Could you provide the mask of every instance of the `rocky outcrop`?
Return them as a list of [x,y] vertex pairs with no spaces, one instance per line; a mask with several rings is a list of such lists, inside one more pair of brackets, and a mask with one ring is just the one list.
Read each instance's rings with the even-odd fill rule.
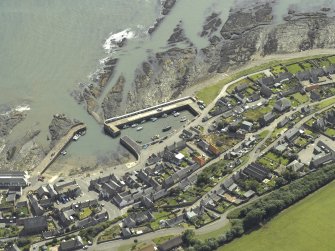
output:
[[23,121],[26,116],[26,113],[24,113],[13,110],[14,111],[10,111],[4,114],[0,114],[0,138],[7,136],[16,125]]
[[49,130],[51,137],[50,148],[52,148],[58,140],[62,137],[75,125],[81,122],[75,119],[71,119],[67,117],[63,114],[57,114],[55,115],[54,115],[52,120],[49,126]]
[[163,0],[161,3],[161,15],[157,18],[155,22],[148,30],[148,34],[152,34],[158,27],[162,22],[164,19],[166,15],[168,15],[171,10],[175,4],[176,2],[176,0]]
[[104,100],[102,104],[102,106],[104,113],[104,117],[105,119],[110,118],[116,115],[118,115],[120,104],[122,101],[123,91],[125,80],[125,78],[121,75],[118,79],[116,83],[112,88],[112,89],[107,95]]

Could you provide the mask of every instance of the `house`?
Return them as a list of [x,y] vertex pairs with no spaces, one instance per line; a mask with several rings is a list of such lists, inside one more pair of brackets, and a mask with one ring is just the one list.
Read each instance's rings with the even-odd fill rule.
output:
[[314,101],[320,101],[321,99],[321,98],[320,94],[315,91],[311,91],[310,94],[310,98]]
[[335,160],[335,152],[333,151],[332,151],[329,153],[311,160],[310,165],[311,168],[317,168],[321,166],[326,164],[333,163]]
[[284,153],[286,150],[288,146],[288,144],[286,143],[282,144],[280,144],[273,148],[273,151],[278,154],[280,155]]
[[295,160],[293,161],[288,165],[287,164],[287,169],[289,169],[293,171],[297,172],[302,170],[304,166],[305,165],[297,160]]
[[44,210],[39,204],[37,199],[35,195],[31,194],[28,194],[27,196],[31,206],[34,214],[38,216],[40,216],[44,214]]
[[281,74],[280,72],[277,78],[276,77],[274,81],[276,82],[274,83],[280,83],[291,80],[294,77],[292,73],[288,72],[282,72]]
[[209,148],[209,144],[205,141],[204,140],[200,140],[197,144],[198,147],[202,150],[206,152],[207,152]]
[[249,190],[242,195],[247,199],[249,199],[255,195],[255,192],[251,190]]
[[253,124],[252,122],[247,121],[243,121],[241,124],[240,128],[248,132],[250,132],[252,130]]
[[311,111],[310,106],[305,106],[301,108],[301,113],[305,114],[309,114]]
[[22,220],[23,222],[24,230],[23,228],[24,233],[29,234],[38,234],[42,232],[42,231],[46,231],[48,229],[48,225],[46,216],[35,216],[37,217],[27,218]]
[[84,245],[82,238],[80,236],[76,236],[76,237],[66,241],[62,241],[60,244],[59,249],[61,251],[69,251],[81,249],[85,246]]
[[199,216],[193,211],[189,211],[185,213],[185,216],[187,220],[192,220],[193,218]]
[[65,209],[60,211],[59,214],[60,221],[63,226],[68,226],[74,221],[74,217],[72,216],[76,215],[76,211],[75,213],[74,209],[70,208],[71,209]]
[[24,171],[14,171],[0,170],[0,188],[11,188],[9,187],[16,188],[20,188],[28,186],[30,184],[28,180],[29,178],[28,172]]
[[284,118],[284,119],[280,121],[277,125],[277,128],[281,128],[285,126],[285,125],[289,123],[290,119],[287,117]]
[[324,69],[325,73],[329,75],[334,74],[335,72],[335,64],[334,66],[333,64],[329,66]]
[[243,173],[250,177],[255,179],[261,182],[266,178],[271,178],[271,173],[261,165],[257,163],[254,162],[250,164],[244,169],[243,168]]
[[248,102],[254,102],[260,99],[260,93],[258,92],[254,92],[250,97],[249,95]]
[[215,155],[217,156],[220,155],[220,151],[215,145],[211,144],[209,144],[209,149],[208,147],[209,152],[210,152]]
[[321,131],[321,132],[326,130],[326,122],[324,118],[318,118],[317,120],[313,122],[312,126],[313,130],[317,131]]
[[195,154],[192,158],[197,164],[201,166],[205,165],[206,161],[206,160],[205,156],[201,155],[200,156],[196,155]]
[[265,86],[270,87],[274,85],[275,81],[273,77],[271,76],[267,77],[265,77],[258,80],[259,84]]
[[284,139],[288,141],[289,142],[290,142],[297,138],[300,134],[300,130],[297,128],[293,128],[285,132],[284,137]]
[[259,124],[263,127],[267,125],[268,125],[275,120],[276,116],[274,113],[270,112],[266,114],[259,120]]
[[284,112],[290,109],[291,105],[291,101],[290,103],[289,99],[285,98],[281,98],[280,100],[276,101],[276,103],[274,105],[274,110],[275,110],[281,113],[282,112]]
[[248,83],[241,83],[243,84],[239,84],[239,85],[235,87],[235,92],[237,92],[237,93],[242,91],[248,88],[249,84],[248,86]]
[[129,228],[137,226],[136,225],[136,221],[131,217],[129,216],[123,219],[123,224],[124,226]]
[[20,250],[16,244],[14,242],[13,244],[9,244],[9,245],[5,247],[4,251],[20,251]]
[[271,97],[272,93],[272,90],[268,87],[264,85],[262,85],[260,89],[260,95],[267,99]]
[[143,196],[142,199],[142,203],[146,208],[150,208],[154,207],[154,203],[153,202],[149,197],[145,196]]
[[299,72],[295,74],[296,78],[300,81],[303,81],[310,80],[311,76],[311,75],[309,71],[303,71]]
[[165,242],[158,246],[158,250],[161,251],[169,251],[174,249],[182,245],[183,244],[183,240],[182,240],[181,236],[177,236],[179,237],[176,237],[172,239]]
[[129,238],[132,234],[129,228],[122,228],[122,234],[123,238]]

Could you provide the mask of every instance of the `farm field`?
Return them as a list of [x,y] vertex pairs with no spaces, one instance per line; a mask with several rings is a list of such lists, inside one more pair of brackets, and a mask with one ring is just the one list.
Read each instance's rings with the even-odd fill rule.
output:
[[268,223],[258,230],[253,232],[238,239],[229,244],[218,249],[220,251],[238,251],[242,250],[255,251],[280,251],[284,250],[305,251],[313,250],[322,251],[330,251],[335,249],[335,240],[333,237],[333,230],[335,226],[335,215],[332,213],[335,206],[335,197],[333,196],[335,191],[335,181],[322,188],[295,205],[284,211]]

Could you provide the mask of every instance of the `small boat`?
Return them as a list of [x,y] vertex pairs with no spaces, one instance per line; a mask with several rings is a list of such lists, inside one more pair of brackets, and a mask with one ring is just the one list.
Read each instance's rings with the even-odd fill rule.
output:
[[169,131],[172,127],[170,126],[168,126],[162,129],[163,132]]
[[168,114],[164,113],[162,116],[162,118],[167,118],[168,116]]
[[62,151],[61,152],[62,155],[66,155],[67,153],[68,152],[64,150]]
[[77,141],[80,137],[82,135],[78,134],[76,134],[73,136],[73,140]]
[[188,119],[184,116],[182,117],[181,118],[180,122],[184,122]]
[[143,142],[140,140],[136,140],[136,143],[141,144]]
[[155,140],[159,139],[159,135],[154,135],[151,139],[154,141]]
[[158,108],[157,110],[158,112],[162,111],[162,108]]
[[143,148],[144,149],[148,148],[148,145],[147,144],[143,145],[142,149]]
[[126,125],[123,126],[123,129],[126,129],[130,127],[126,124]]
[[157,121],[158,118],[154,117],[153,116],[150,120],[153,122]]
[[141,123],[142,124],[146,122],[146,120],[142,120]]
[[138,124],[134,123],[136,124],[132,124],[131,127],[134,128],[138,126]]
[[175,117],[177,117],[181,114],[178,112],[177,112],[173,113],[174,118]]
[[138,131],[139,131],[143,129],[144,128],[140,126],[135,129]]

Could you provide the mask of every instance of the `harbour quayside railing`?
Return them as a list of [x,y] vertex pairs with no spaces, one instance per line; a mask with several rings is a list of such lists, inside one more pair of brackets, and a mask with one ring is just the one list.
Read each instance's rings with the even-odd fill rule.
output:
[[147,108],[143,109],[133,112],[123,115],[111,118],[105,120],[105,124],[108,123],[125,118],[129,117],[145,112],[150,111],[155,109],[164,107],[168,105],[174,104],[179,102],[184,101],[188,99],[192,99],[194,102],[195,100],[194,98],[190,96],[186,96],[186,97],[181,98],[171,101],[157,105]]

